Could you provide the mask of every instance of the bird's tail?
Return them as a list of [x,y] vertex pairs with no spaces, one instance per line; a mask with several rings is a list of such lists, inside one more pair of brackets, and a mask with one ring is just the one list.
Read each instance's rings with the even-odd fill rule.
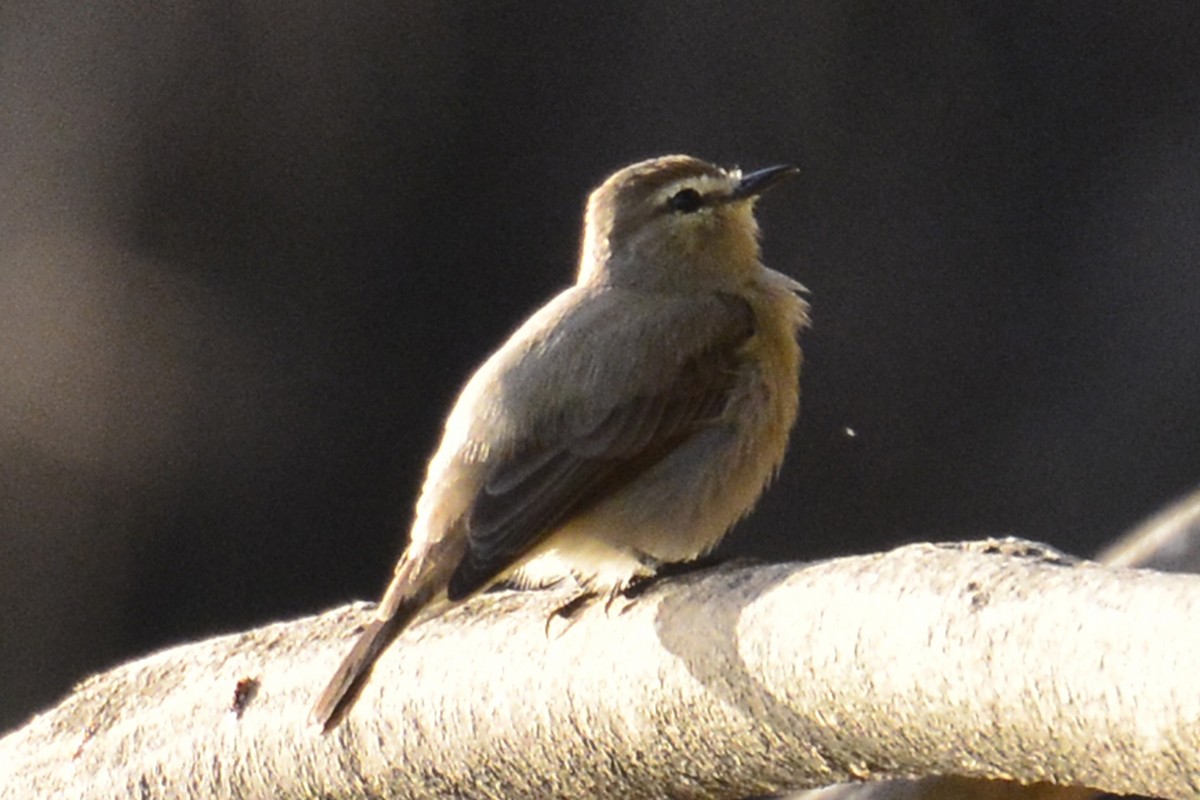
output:
[[320,725],[322,732],[328,732],[337,726],[356,700],[377,659],[392,641],[430,607],[446,605],[435,601],[439,593],[444,597],[445,576],[454,568],[454,562],[444,558],[431,557],[429,552],[406,554],[397,565],[396,572],[375,613],[315,703],[309,717],[311,725]]
[[401,603],[396,610],[396,615],[386,619],[375,617],[367,625],[315,703],[310,713],[309,720],[312,725],[319,725],[325,734],[338,725],[356,700],[377,659],[387,646],[403,631],[422,609],[425,603]]

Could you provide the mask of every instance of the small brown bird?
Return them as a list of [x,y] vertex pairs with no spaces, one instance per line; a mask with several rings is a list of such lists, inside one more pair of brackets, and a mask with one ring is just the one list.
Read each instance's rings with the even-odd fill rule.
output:
[[577,282],[532,315],[470,378],[446,422],[442,442],[429,463],[406,550],[373,617],[313,707],[311,720],[328,732],[345,716],[381,651],[418,617],[425,619],[503,579],[539,584],[573,578],[587,591],[616,593],[663,563],[689,561],[709,552],[756,501],[779,467],[798,411],[799,330],[809,322],[799,283],[762,265],[753,208],[756,197],[797,170],[781,165],[746,175],[678,154],[637,163],[611,175],[589,198]]

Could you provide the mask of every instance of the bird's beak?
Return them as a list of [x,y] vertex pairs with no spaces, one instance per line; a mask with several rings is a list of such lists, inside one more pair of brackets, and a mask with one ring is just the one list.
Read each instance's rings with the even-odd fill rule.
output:
[[756,171],[742,177],[729,196],[729,201],[735,201],[757,196],[762,194],[781,181],[799,173],[799,169],[791,165],[779,165]]

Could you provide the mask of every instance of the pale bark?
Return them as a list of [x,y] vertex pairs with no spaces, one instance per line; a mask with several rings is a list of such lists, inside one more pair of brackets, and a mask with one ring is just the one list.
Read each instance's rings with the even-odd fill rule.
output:
[[[491,594],[403,635],[384,655],[357,705],[340,728],[325,737],[306,726],[307,711],[368,611],[363,605],[173,648],[93,677],[56,706],[0,740],[0,797],[581,797],[734,797],[855,780],[947,775],[1097,787],[1116,792],[1182,797],[1200,795],[1200,578],[1072,563],[1037,545],[1013,541],[946,546],[914,545],[887,553],[805,565],[731,566],[662,581],[627,607],[588,606],[569,627],[545,620],[570,595],[555,591]],[[240,717],[230,709],[239,680],[257,682]]]

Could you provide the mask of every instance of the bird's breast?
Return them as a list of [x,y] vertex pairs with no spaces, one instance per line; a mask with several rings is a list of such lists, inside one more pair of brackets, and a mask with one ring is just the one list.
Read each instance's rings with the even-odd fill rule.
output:
[[697,430],[638,478],[567,522],[532,551],[521,565],[521,575],[533,583],[571,573],[597,589],[623,586],[635,575],[647,572],[647,563],[688,561],[705,554],[716,546],[736,521],[749,512],[780,466],[798,412],[801,353],[797,341],[797,330],[807,323],[807,304],[794,293],[795,285],[780,275],[779,280],[755,287],[744,296],[755,313],[755,334],[740,348],[736,381],[723,411],[714,422]]

